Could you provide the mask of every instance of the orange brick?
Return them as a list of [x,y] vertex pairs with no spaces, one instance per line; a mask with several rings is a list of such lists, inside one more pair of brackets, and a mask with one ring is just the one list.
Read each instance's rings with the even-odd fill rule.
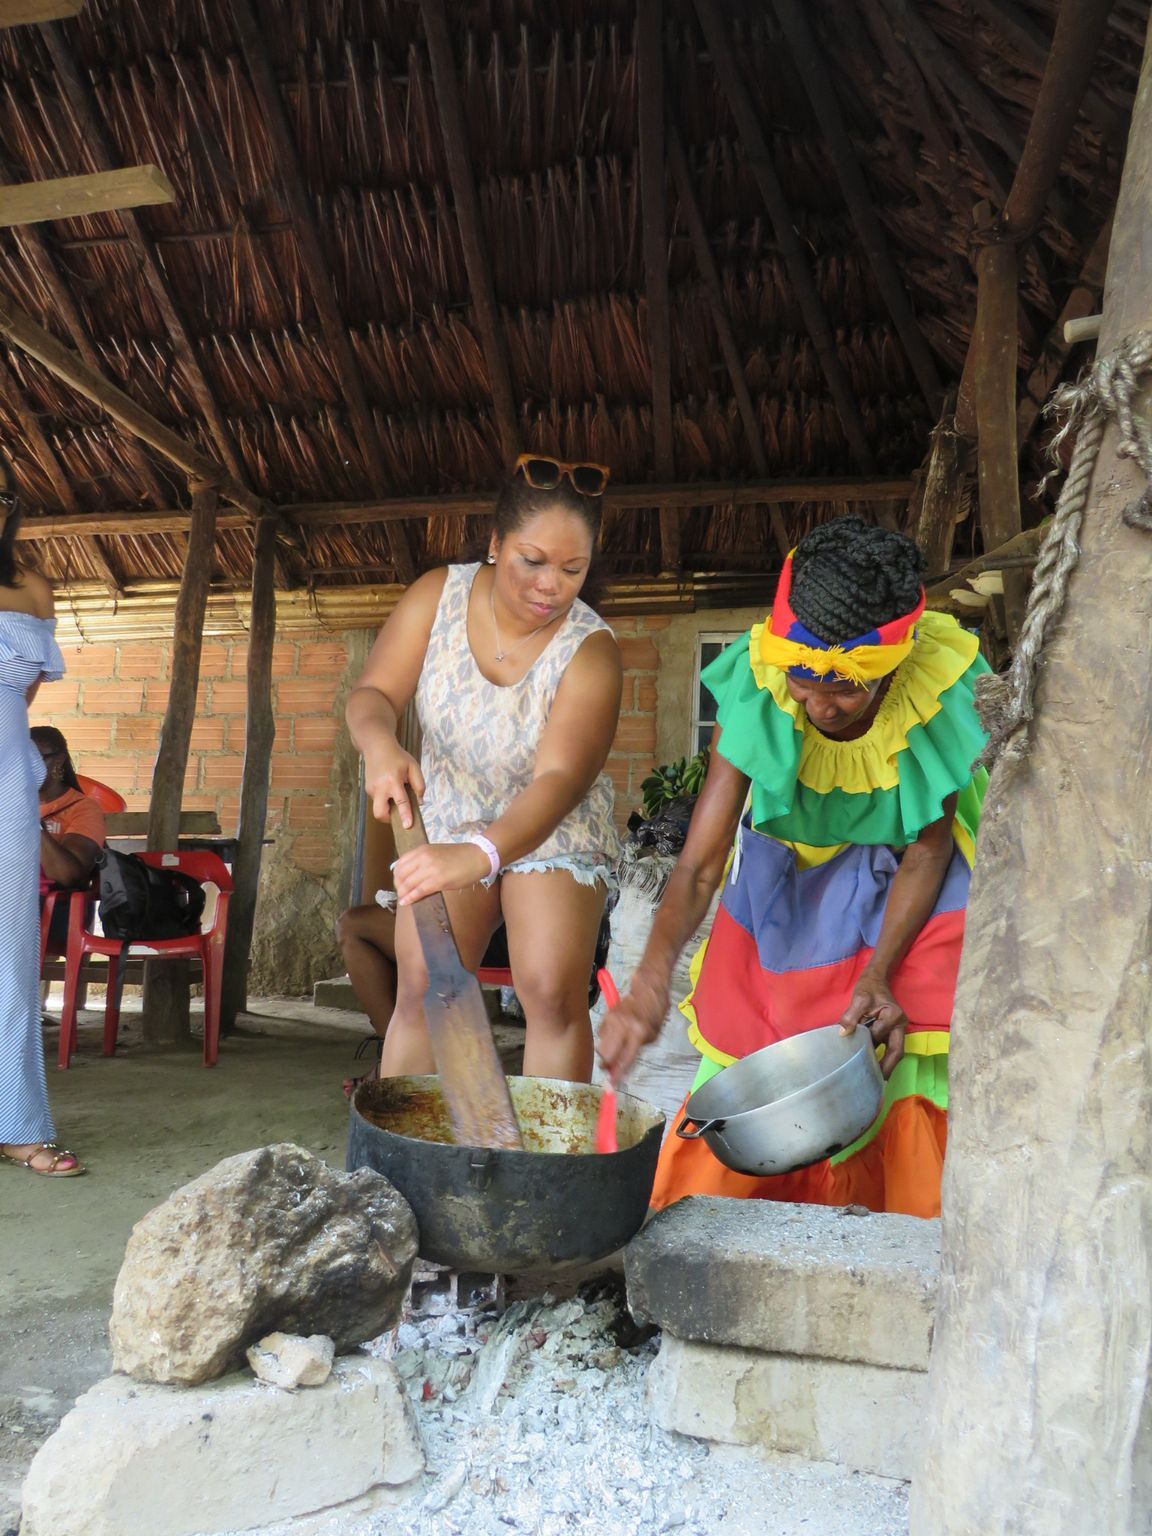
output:
[[136,756],[110,754],[88,756],[80,767],[81,771],[107,785],[127,797],[139,787],[142,793],[148,790],[151,780],[151,763],[147,767],[147,774]]
[[167,678],[169,674],[169,647],[159,642],[141,643],[120,644],[117,676],[123,680],[143,679],[150,681]]
[[642,638],[631,639],[625,638],[620,641],[620,648],[623,665],[626,671],[656,671],[659,664],[659,655],[654,643],[650,639]]
[[146,791],[139,791],[126,793],[121,789],[127,804],[127,810],[132,811],[148,811],[150,803],[150,793]]
[[645,676],[638,676],[636,681],[635,709],[641,713],[654,713],[657,707],[657,687],[656,680]]
[[335,679],[329,680],[317,678],[310,680],[285,680],[276,684],[276,706],[278,715],[332,715]]
[[66,656],[67,671],[74,676],[81,677],[112,678],[115,674],[116,648],[114,644],[85,645],[68,649]]
[[617,796],[627,796],[630,792],[631,766],[629,760],[610,759],[605,770],[612,781]]
[[649,754],[655,752],[656,742],[656,721],[652,715],[628,715],[621,717],[612,748],[613,752],[623,754]]
[[200,781],[204,789],[238,789],[242,779],[243,760],[239,755],[225,754],[210,754],[203,759],[203,775]]
[[97,714],[138,715],[143,707],[145,690],[142,682],[129,682],[113,683],[85,681],[81,696],[83,712],[87,715]]
[[614,634],[618,637],[631,637],[636,635],[638,630],[638,621],[634,618],[615,618],[610,621],[610,626]]
[[[169,692],[169,684],[165,682],[146,683],[144,695],[143,713],[162,717],[167,707]],[[199,708],[199,698],[197,702]]]
[[225,729],[225,719],[212,716],[200,716],[194,720],[191,736],[191,749],[202,751],[220,751],[224,749]]
[[328,829],[330,809],[325,801],[317,797],[302,795],[292,795],[287,798],[285,824],[293,830],[307,830],[314,831]]
[[316,677],[328,679],[334,682],[342,678],[347,666],[347,647],[339,641],[326,640],[318,642],[307,642],[299,644],[296,670],[299,677]]
[[[289,677],[294,675],[296,670],[295,645],[291,642],[282,642],[274,646],[271,672],[273,677]],[[231,649],[230,676],[232,680],[246,680],[249,649],[247,642],[235,642]]]
[[118,750],[138,749],[143,756],[153,758],[158,748],[163,718],[159,715],[124,715],[116,720],[116,746]]
[[36,697],[34,706],[36,714],[45,716],[52,719],[59,715],[73,712],[77,708],[79,693],[79,681],[66,679],[43,684]]
[[295,754],[274,759],[272,767],[271,786],[273,790],[309,790],[323,792],[328,789],[332,765],[330,756],[319,754]]
[[308,873],[319,876],[327,875],[331,870],[332,852],[330,840],[325,837],[309,834],[298,836],[292,846],[292,859],[296,866]]
[[245,715],[247,711],[247,686],[245,681],[227,681],[213,680],[210,685],[211,699],[210,710],[204,711],[216,715]]
[[312,717],[297,717],[292,722],[292,739],[295,749],[303,752],[330,751],[334,746],[339,734],[344,728],[343,722],[334,718]]
[[78,758],[86,754],[101,752],[107,753],[111,748],[113,721],[109,719],[78,718],[61,723],[61,728],[74,756]]
[[198,675],[202,679],[218,679],[227,677],[230,647],[224,644],[207,642],[202,645]]
[[672,622],[670,615],[648,616],[638,622],[638,633],[654,633],[666,629]]

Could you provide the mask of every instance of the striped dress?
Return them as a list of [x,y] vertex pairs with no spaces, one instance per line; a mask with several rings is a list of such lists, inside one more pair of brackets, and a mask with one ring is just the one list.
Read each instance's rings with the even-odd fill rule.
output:
[[53,1140],[55,1132],[47,1100],[39,999],[39,935],[38,890],[40,835],[38,790],[44,774],[43,762],[29,735],[26,692],[38,679],[55,680],[63,675],[63,659],[55,640],[55,621],[20,612],[0,610],[0,849],[0,908],[4,913],[4,940],[0,947],[0,1143],[21,1145]]
[[652,1205],[662,1207],[688,1194],[716,1194],[824,1204],[853,1204],[923,1216],[938,1215],[946,1128],[949,1030],[973,854],[987,774],[970,768],[986,740],[974,706],[974,683],[987,668],[974,638],[948,616],[927,611],[917,623],[914,648],[899,667],[867,733],[847,742],[822,736],[788,692],[786,673],[759,660],[758,626],[701,674],[717,701],[721,754],[751,780],[751,795],[711,934],[691,965],[692,992],[681,1006],[702,1059],[694,1087],[760,1047],[839,1020],[881,934],[889,892],[904,851],[956,795],[953,855],[932,912],[891,979],[892,993],[910,1021],[903,1058],[888,1081],[882,1113],[862,1139],[827,1161],[788,1175],[757,1179],[735,1173],[716,1161],[703,1141],[667,1140],[661,1158]]

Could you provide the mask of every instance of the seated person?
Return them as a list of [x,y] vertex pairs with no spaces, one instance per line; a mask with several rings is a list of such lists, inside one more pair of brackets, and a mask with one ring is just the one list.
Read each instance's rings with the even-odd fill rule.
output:
[[[39,791],[41,827],[41,862],[40,893],[42,898],[49,890],[82,887],[88,883],[105,840],[105,821],[103,809],[79,785],[64,735],[54,727],[37,726],[29,733],[43,760],[46,775]],[[68,904],[59,902],[54,910],[49,945],[53,951],[63,950],[67,940]]]

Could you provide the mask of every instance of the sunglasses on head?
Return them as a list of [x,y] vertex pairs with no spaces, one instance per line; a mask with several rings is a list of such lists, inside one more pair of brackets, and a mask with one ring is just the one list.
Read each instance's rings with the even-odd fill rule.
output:
[[555,490],[566,476],[578,494],[588,497],[598,497],[603,495],[610,477],[609,467],[592,463],[568,463],[546,455],[520,454],[515,466],[515,472],[521,474],[532,488],[543,491]]

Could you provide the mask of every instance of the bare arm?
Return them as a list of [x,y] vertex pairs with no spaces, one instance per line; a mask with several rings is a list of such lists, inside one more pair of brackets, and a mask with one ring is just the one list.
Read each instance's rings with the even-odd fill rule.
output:
[[[540,846],[587,794],[607,759],[618,721],[622,683],[622,669],[618,645],[611,635],[601,630],[584,641],[564,673],[539,742],[531,782],[513,798],[502,815],[485,830],[505,865],[527,856]],[[398,861],[395,871],[398,901],[405,906],[437,890],[462,888],[485,877],[490,870],[486,854],[471,844],[415,850]]]
[[409,785],[421,799],[425,786],[418,762],[400,747],[395,734],[398,721],[416,692],[446,574],[443,569],[427,573],[405,592],[379,634],[364,669],[347,701],[346,717],[353,743],[365,758],[365,785],[377,819],[387,821],[392,803],[399,805],[405,826],[412,822],[407,799]]
[[605,1018],[598,1047],[606,1069],[616,1082],[627,1072],[642,1047],[658,1037],[670,1004],[671,975],[681,953],[698,928],[723,877],[726,862],[733,845],[751,781],[723,757],[719,750],[720,728],[713,733],[711,760],[706,780],[693,813],[686,842],[670,878],[642,958],[625,997]]
[[[52,587],[45,578],[35,571],[21,571],[21,581],[32,602],[32,610],[37,618],[48,619],[54,617],[54,595]],[[28,687],[25,694],[26,704],[30,706],[39,691],[43,680],[43,675]]]
[[887,1044],[882,1071],[889,1077],[904,1054],[904,1041],[908,1020],[890,992],[890,978],[928,921],[939,895],[954,851],[952,826],[958,797],[952,796],[944,804],[942,817],[922,830],[916,841],[906,848],[888,894],[881,931],[870,962],[858,979],[850,1004],[840,1022],[847,1033],[868,1018],[875,1017],[870,1027],[875,1041]]
[[40,859],[41,867],[47,879],[60,886],[75,886],[83,884],[91,874],[100,851],[99,845],[90,838],[77,834],[53,835],[42,828],[40,843]]

